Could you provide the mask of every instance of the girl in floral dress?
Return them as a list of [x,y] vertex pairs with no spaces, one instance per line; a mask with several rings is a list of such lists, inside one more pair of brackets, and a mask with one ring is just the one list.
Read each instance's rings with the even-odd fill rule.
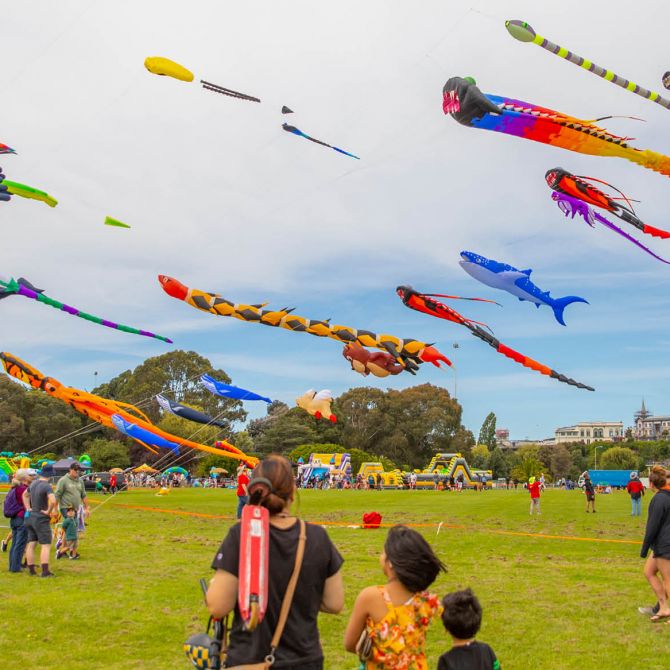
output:
[[398,525],[389,531],[380,560],[381,567],[386,577],[386,585],[366,587],[358,596],[345,633],[345,649],[354,653],[365,630],[369,639],[369,652],[360,667],[365,670],[428,670],[425,654],[425,632],[432,620],[441,613],[438,596],[427,592],[428,587],[433,583],[440,572],[446,569],[423,536],[406,526]]

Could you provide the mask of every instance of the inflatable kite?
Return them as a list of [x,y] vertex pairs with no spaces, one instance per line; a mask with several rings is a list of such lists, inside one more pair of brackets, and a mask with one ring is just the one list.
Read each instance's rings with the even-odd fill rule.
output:
[[165,446],[166,442],[172,444],[168,448],[173,449],[176,445],[243,461],[253,467],[259,461],[254,457],[249,457],[240,450],[224,441],[218,442],[223,448],[216,448],[190,441],[163,431],[153,424],[143,412],[133,405],[119,401],[107,399],[72,387],[65,387],[58,381],[43,374],[23,361],[6,352],[0,352],[0,360],[7,374],[68,404],[81,414],[106,427],[116,429],[128,435],[151,451],[155,451],[154,446]]
[[114,227],[129,229],[131,228],[131,226],[111,217],[107,216],[104,221],[104,225]]
[[409,286],[400,286],[395,290],[406,306],[417,311],[462,325],[469,329],[471,333],[491,346],[499,353],[530,369],[534,370],[570,385],[587,390],[594,391],[592,387],[583,384],[565,376],[538,362],[506,346],[494,337],[492,333],[488,332],[481,327],[486,325],[466,318],[451,308],[426,294],[421,294]]
[[343,350],[343,356],[351,364],[351,369],[365,376],[372,374],[377,377],[383,378],[392,375],[396,375],[402,372],[404,369],[391,354],[379,351],[375,352],[371,352],[355,343],[346,345]]
[[610,71],[597,65],[591,61],[583,58],[537,34],[528,23],[518,20],[509,20],[504,24],[511,36],[521,42],[533,43],[558,56],[622,88],[662,106],[670,110],[670,101],[662,97],[657,93],[644,88]]
[[[604,182],[588,177],[575,176],[561,168],[553,168],[545,174],[546,183],[555,191],[581,200],[587,204],[604,209],[646,234],[664,239],[670,238],[670,232],[650,226],[642,222],[636,215],[628,198],[623,198],[631,207],[627,207],[615,201],[615,198],[611,197],[591,184],[590,181],[596,181],[610,186]],[[611,187],[619,193],[618,189]]]
[[365,330],[358,330],[347,326],[330,324],[330,320],[314,320],[292,314],[292,309],[285,308],[277,311],[262,309],[266,303],[257,305],[236,304],[214,293],[208,293],[187,287],[175,279],[164,275],[159,275],[158,279],[165,292],[172,297],[185,302],[195,308],[212,314],[231,317],[244,321],[282,328],[296,332],[303,332],[320,337],[327,337],[345,344],[359,344],[360,346],[376,348],[391,354],[397,362],[407,371],[414,374],[422,362],[429,362],[439,368],[441,362],[451,365],[448,359],[432,346],[414,339],[402,339],[392,335],[375,333]]
[[3,154],[16,154],[16,151],[10,147],[4,144],[0,143],[0,155]]
[[336,416],[332,413],[331,408],[333,398],[330,390],[324,390],[317,392],[313,390],[309,390],[296,399],[296,405],[318,419],[324,418],[334,423],[338,422]]
[[8,187],[3,183],[6,176],[2,173],[2,169],[0,166],[0,201],[9,201],[11,198],[11,193],[8,192]]
[[577,152],[592,155],[623,158],[670,177],[670,157],[652,151],[633,148],[628,143],[629,138],[616,136],[599,127],[592,121],[578,119],[553,110],[522,101],[482,93],[471,78],[451,77],[443,87],[443,112],[450,115],[462,125],[508,134]]
[[6,186],[9,193],[28,199],[32,199],[43,202],[53,208],[58,204],[58,201],[45,192],[40,190],[20,183],[7,180],[4,180],[4,185]]
[[634,244],[645,252],[663,263],[670,264],[670,261],[664,259],[613,223],[595,211],[588,205],[584,201],[556,191],[551,194],[553,199],[565,216],[574,219],[575,215],[579,214],[590,227],[594,228],[596,220],[606,227]]
[[87,313],[46,296],[41,289],[35,287],[27,280],[21,277],[17,280],[11,279],[4,281],[0,277],[0,300],[13,295],[21,295],[27,298],[32,299],[88,321],[117,330],[160,340],[168,343],[172,343],[171,339],[153,333],[149,331],[137,329],[110,321]]
[[475,279],[490,287],[508,292],[522,301],[528,301],[535,304],[538,309],[542,305],[547,305],[553,310],[555,318],[561,325],[565,326],[563,315],[564,309],[570,304],[577,302],[588,303],[585,299],[575,296],[568,296],[561,298],[551,298],[549,291],[543,291],[533,283],[530,277],[532,270],[520,270],[510,265],[491,260],[469,251],[462,251],[460,265],[467,273]]
[[339,148],[312,137],[306,134],[294,126],[284,123],[281,127],[286,131],[308,140],[312,142],[332,149],[340,153],[358,160],[361,159],[357,156]]
[[670,90],[670,71],[666,71],[663,76],[662,78],[662,82],[664,86],[667,90]]
[[211,393],[220,397],[239,400],[263,401],[269,404],[273,401],[266,397],[261,396],[253,392],[231,385],[226,384],[217,380],[207,374],[201,376],[200,381],[201,385]]
[[172,400],[158,393],[156,400],[162,409],[179,417],[187,420],[207,425],[212,425],[224,428],[228,427],[228,422],[215,419],[207,414],[199,411],[195,409]]

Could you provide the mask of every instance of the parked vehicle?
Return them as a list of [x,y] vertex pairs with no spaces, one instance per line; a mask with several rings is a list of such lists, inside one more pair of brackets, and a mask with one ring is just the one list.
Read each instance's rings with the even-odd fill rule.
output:
[[[91,473],[83,476],[82,479],[86,491],[96,491],[96,480],[99,478],[105,492],[108,492],[110,487],[110,479],[112,475],[108,472],[100,472],[96,473]],[[119,491],[125,490],[127,483],[125,474],[121,473],[116,473],[117,485]]]

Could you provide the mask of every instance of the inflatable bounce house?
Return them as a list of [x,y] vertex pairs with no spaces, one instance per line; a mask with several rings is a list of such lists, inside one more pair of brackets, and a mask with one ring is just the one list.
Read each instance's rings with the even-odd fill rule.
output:
[[299,466],[298,471],[298,476],[303,486],[313,478],[318,481],[331,475],[352,475],[350,457],[349,453],[333,453],[325,454],[311,453],[308,462]]
[[26,453],[16,454],[12,452],[0,452],[0,483],[7,483],[11,481],[14,473],[18,468],[31,468],[31,462],[29,457]]
[[381,480],[383,489],[392,489],[403,488],[403,473],[399,470],[395,470],[391,472],[384,471],[384,466],[379,462],[363,462],[358,473],[366,482],[370,474],[374,476],[376,481]]
[[493,471],[489,470],[475,470],[471,469],[464,457],[459,453],[437,453],[432,459],[426,468],[422,472],[417,474],[416,488],[433,488],[435,484],[435,474],[439,475],[441,482],[452,477],[456,480],[462,475],[465,488],[475,487],[480,481],[480,477],[485,476],[487,488],[492,486]]

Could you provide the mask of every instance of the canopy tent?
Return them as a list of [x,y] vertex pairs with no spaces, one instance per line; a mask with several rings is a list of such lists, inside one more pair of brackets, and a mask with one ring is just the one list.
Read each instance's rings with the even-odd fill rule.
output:
[[60,476],[68,472],[72,463],[78,463],[82,470],[89,471],[92,469],[92,465],[85,463],[81,463],[72,457],[68,457],[54,462],[45,464],[43,467],[41,472],[43,476],[49,477]]
[[220,467],[212,467],[209,472],[210,472],[210,475],[217,474],[228,474],[228,470],[225,469]]
[[109,471],[110,474],[119,474],[124,472],[125,471],[121,468],[115,467],[116,468],[111,468]]
[[146,473],[150,474],[157,473],[158,471],[145,463],[132,470],[133,473]]

